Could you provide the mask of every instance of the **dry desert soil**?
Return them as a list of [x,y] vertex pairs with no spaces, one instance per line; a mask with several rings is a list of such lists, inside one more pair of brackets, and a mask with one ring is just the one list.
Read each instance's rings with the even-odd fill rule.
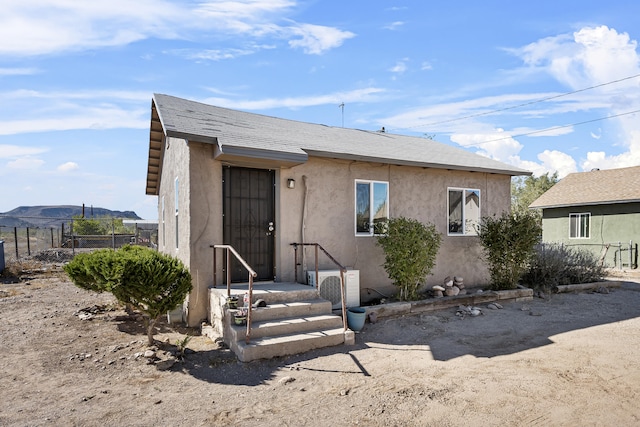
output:
[[[640,282],[637,275],[617,278],[622,284],[606,293],[592,292],[553,294],[550,298],[504,304],[504,309],[490,310],[483,304],[481,316],[460,318],[452,308],[419,315],[380,319],[374,324],[367,323],[353,346],[340,346],[283,358],[243,363],[215,340],[198,335],[198,331],[161,324],[156,337],[155,359],[143,356],[148,348],[141,320],[119,309],[110,295],[89,293],[72,285],[59,266],[47,264],[0,283],[0,328],[3,345],[0,360],[0,426],[448,426],[640,426]],[[192,334],[183,358],[174,363],[169,354],[178,354],[176,342]]]

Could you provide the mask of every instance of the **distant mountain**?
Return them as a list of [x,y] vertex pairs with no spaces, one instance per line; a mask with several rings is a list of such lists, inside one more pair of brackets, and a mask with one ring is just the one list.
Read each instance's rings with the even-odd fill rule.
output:
[[7,227],[59,227],[61,223],[72,218],[83,214],[83,208],[85,218],[100,218],[107,217],[127,219],[141,219],[134,211],[116,211],[103,208],[77,206],[71,205],[63,205],[61,206],[22,206],[4,213],[0,213],[0,226]]

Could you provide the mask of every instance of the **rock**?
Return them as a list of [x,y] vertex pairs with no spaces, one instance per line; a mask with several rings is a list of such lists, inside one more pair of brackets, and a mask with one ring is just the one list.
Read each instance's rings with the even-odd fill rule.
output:
[[156,352],[152,350],[146,350],[144,353],[144,357],[148,359],[151,359],[156,357]]
[[82,311],[78,313],[78,318],[81,320],[92,320],[94,317],[95,316],[91,313]]
[[290,376],[286,376],[282,378],[277,382],[282,385],[290,383],[296,380],[294,378]]
[[454,293],[453,287],[450,287],[446,289],[445,294],[447,296],[452,296],[456,295]]
[[444,296],[442,291],[438,290],[435,290],[434,293],[434,297],[437,298],[442,298]]
[[159,361],[155,363],[156,368],[161,371],[169,370],[176,362],[176,359],[172,357]]
[[451,287],[451,288],[453,295],[453,296],[457,296],[460,292],[460,288],[458,288],[458,287],[454,285],[454,286]]
[[370,312],[368,315],[368,319],[371,324],[372,322],[372,324],[377,322],[377,313],[375,312]]
[[435,286],[433,286],[432,289],[438,291],[445,291],[445,288],[441,286],[437,285]]
[[487,308],[494,310],[496,310],[499,308],[493,303],[489,303],[487,306]]

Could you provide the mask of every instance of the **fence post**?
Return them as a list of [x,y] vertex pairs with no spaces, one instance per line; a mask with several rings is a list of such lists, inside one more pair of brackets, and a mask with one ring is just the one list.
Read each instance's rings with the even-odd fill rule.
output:
[[51,242],[51,248],[54,248],[54,232],[53,227],[50,228]]
[[619,257],[618,256],[619,262],[619,270],[622,270],[622,245],[620,241],[619,241],[618,245],[618,249]]
[[72,245],[72,254],[75,255],[75,242],[73,230],[73,218],[70,222],[70,233]]
[[27,253],[29,257],[31,255],[30,244],[30,238],[29,227],[26,227],[26,231],[27,245]]
[[19,260],[18,241],[17,227],[14,227],[14,240],[15,246],[16,260]]
[[116,247],[115,230],[115,223],[113,218],[111,219],[112,225],[112,247],[115,251]]

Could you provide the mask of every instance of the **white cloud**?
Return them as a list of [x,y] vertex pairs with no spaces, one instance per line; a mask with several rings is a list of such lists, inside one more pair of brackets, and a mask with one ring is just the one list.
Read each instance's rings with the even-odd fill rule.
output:
[[553,173],[557,171],[560,178],[577,171],[577,165],[575,160],[569,155],[560,151],[554,150],[545,150],[537,156],[540,161],[543,172],[533,174],[540,175],[548,172]]
[[189,12],[175,6],[170,2],[161,0],[141,0],[134,2],[126,0],[112,0],[108,2],[79,2],[63,0],[8,0],[3,3],[3,12],[0,16],[0,55],[28,56],[99,47],[124,45],[151,36],[166,38],[177,37],[171,27],[182,19],[189,23]]
[[32,75],[38,73],[38,70],[34,68],[0,68],[0,77],[5,76],[29,75]]
[[12,101],[0,106],[0,135],[6,135],[36,132],[81,129],[145,128],[149,126],[148,118],[151,93],[122,91],[99,91],[43,92],[18,90],[0,94],[1,99]]
[[291,48],[301,48],[305,53],[319,54],[338,46],[356,34],[335,28],[307,23],[295,23],[286,17],[295,11],[296,2],[288,0],[241,0],[186,2],[175,2],[164,0],[112,0],[108,2],[57,0],[5,0],[0,17],[0,55],[21,57],[124,45],[150,38],[196,40],[210,40],[216,37],[236,36],[240,43],[245,43],[245,38],[254,39],[274,38],[288,40]]
[[64,115],[58,118],[51,117],[40,119],[30,119],[10,120],[0,121],[0,135],[7,135],[37,132],[70,130],[79,129],[111,129],[126,128],[143,129],[149,127],[148,111],[130,111],[113,107],[108,107],[104,108],[88,108],[83,112],[78,111],[68,115]]
[[217,61],[234,59],[243,56],[253,54],[256,50],[246,49],[218,49],[196,50],[188,50],[183,49],[177,50],[166,51],[165,53],[175,54],[184,57],[188,59]]
[[403,26],[406,23],[402,21],[396,21],[394,22],[393,22],[384,26],[383,28],[389,30],[396,30]]
[[314,96],[277,98],[273,98],[258,100],[233,100],[225,98],[213,97],[202,100],[201,102],[224,107],[229,108],[252,110],[261,110],[273,108],[297,108],[330,104],[338,104],[342,102],[348,103],[353,102],[363,102],[374,101],[377,95],[381,94],[385,91],[379,88],[369,87],[370,88],[359,89],[343,92],[338,92]]
[[40,159],[28,157],[20,158],[13,161],[8,162],[6,166],[10,169],[19,170],[34,170],[40,168],[45,162]]
[[407,69],[406,61],[409,60],[406,58],[404,59],[396,62],[395,66],[394,66],[388,70],[393,73],[400,74],[404,73]]
[[301,38],[289,41],[289,45],[294,48],[302,48],[305,53],[319,55],[331,49],[341,46],[345,40],[356,36],[354,33],[330,27],[308,24],[299,24],[290,28],[291,33]]
[[421,70],[432,70],[433,68],[431,64],[427,61],[423,61],[421,65]]
[[63,164],[62,164],[57,167],[57,170],[61,172],[68,172],[79,169],[79,165],[77,163],[73,162],[67,162]]
[[0,158],[13,158],[32,155],[41,154],[50,150],[48,148],[36,147],[28,147],[13,145],[4,144],[0,144]]

